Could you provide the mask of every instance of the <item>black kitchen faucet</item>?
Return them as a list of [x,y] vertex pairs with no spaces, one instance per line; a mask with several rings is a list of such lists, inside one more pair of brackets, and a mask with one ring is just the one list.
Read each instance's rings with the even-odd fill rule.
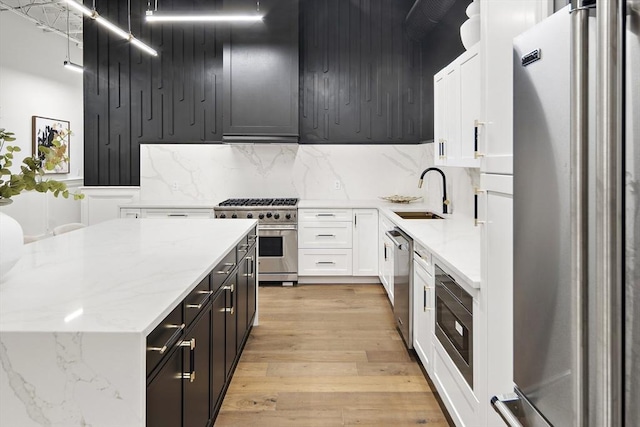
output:
[[434,167],[430,167],[423,171],[419,179],[418,188],[422,188],[424,176],[430,171],[435,171],[439,173],[442,177],[443,183],[443,211],[442,209],[443,214],[448,214],[448,208],[449,200],[447,199],[446,186],[446,179],[445,175],[441,169]]

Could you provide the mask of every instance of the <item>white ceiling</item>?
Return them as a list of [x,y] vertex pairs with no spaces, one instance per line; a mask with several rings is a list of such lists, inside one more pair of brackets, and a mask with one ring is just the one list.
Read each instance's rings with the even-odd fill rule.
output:
[[36,26],[46,32],[51,32],[67,38],[67,17],[68,15],[69,30],[68,32],[70,40],[82,48],[82,43],[83,19],[80,13],[72,9],[67,14],[67,6],[65,1],[61,0],[0,0],[0,13],[8,13],[12,12],[25,18],[32,22]]

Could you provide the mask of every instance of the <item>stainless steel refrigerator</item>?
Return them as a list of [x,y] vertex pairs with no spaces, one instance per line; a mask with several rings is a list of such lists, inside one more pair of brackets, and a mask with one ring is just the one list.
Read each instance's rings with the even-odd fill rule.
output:
[[514,40],[514,388],[492,399],[493,405],[508,426],[588,426],[599,427],[640,426],[640,269],[637,262],[640,242],[640,0],[574,1]]

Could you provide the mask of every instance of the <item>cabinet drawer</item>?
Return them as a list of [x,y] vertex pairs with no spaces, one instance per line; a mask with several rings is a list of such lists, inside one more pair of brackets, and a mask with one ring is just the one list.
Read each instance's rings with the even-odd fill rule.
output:
[[352,216],[352,209],[299,209],[298,212],[299,223],[305,221],[346,221],[351,222]]
[[422,265],[430,275],[433,275],[433,269],[432,256],[431,252],[419,244],[414,241],[414,259]]
[[184,301],[184,314],[186,327],[188,328],[199,313],[207,304],[212,293],[210,289],[210,277],[208,274],[189,294]]
[[179,304],[147,337],[146,366],[147,376],[151,372],[166,355],[168,355],[173,346],[177,344],[184,333],[185,325],[182,320],[183,314],[182,304]]
[[352,275],[352,249],[301,249],[299,252],[299,276],[348,276]]
[[300,223],[298,232],[299,248],[352,248],[352,222],[307,222],[305,223]]
[[237,260],[236,256],[237,250],[235,249],[229,252],[218,264],[212,271],[211,290],[215,293],[220,287],[228,277],[230,277],[234,270],[237,264]]
[[255,243],[257,239],[257,229],[255,228],[247,234],[238,244],[236,247],[236,261],[241,261],[247,254]]
[[146,218],[213,218],[212,209],[143,209],[142,216]]

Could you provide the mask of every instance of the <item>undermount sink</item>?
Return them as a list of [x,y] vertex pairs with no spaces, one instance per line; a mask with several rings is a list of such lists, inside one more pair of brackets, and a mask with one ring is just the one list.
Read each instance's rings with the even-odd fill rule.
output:
[[443,217],[436,214],[432,212],[424,211],[392,211],[397,215],[404,219],[444,219]]

